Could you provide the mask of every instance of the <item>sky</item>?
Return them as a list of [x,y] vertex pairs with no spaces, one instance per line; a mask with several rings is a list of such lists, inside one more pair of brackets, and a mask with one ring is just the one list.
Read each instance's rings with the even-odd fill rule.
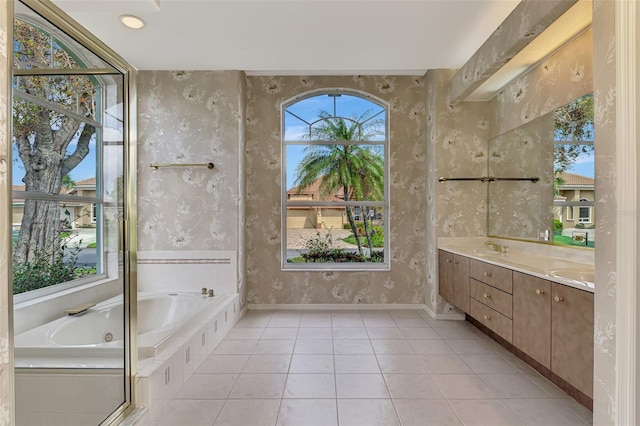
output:
[[[285,113],[284,134],[286,140],[304,140],[302,136],[309,132],[308,123],[313,123],[318,117],[319,111],[324,111],[344,117],[357,117],[368,111],[376,114],[380,111],[384,111],[383,107],[365,99],[345,94],[336,97],[325,94],[304,99],[290,106],[286,110],[296,115]],[[305,154],[304,150],[306,145],[286,145],[286,162],[287,166],[286,177],[286,188],[289,189],[295,186],[295,169]],[[383,136],[375,139],[383,140]],[[335,101],[335,113],[334,110],[334,99]]]

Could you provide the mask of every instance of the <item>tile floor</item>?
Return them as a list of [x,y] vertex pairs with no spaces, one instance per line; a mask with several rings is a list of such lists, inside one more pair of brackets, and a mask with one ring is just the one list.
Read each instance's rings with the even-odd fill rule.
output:
[[400,310],[376,311],[249,311],[164,408],[158,425],[233,425],[356,426],[393,425],[583,425],[592,423],[592,414],[525,364],[465,321],[435,321],[420,311]]

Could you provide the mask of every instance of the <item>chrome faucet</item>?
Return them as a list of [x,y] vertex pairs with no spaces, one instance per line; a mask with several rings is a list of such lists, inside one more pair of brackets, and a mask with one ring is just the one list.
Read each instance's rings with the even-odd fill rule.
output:
[[499,253],[502,252],[502,246],[499,244],[495,243],[491,241],[486,241],[484,245],[491,246],[494,251]]

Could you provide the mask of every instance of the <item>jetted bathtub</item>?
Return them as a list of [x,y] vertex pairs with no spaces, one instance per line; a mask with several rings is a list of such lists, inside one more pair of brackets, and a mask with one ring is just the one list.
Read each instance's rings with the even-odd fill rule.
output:
[[[73,316],[66,316],[19,334],[15,336],[16,367],[69,367],[70,361],[80,367],[91,366],[109,368],[121,368],[123,363],[124,329],[122,295],[97,304],[81,315]],[[177,334],[191,322],[215,309],[225,300],[227,296],[217,296],[211,297],[192,292],[179,293],[138,293],[137,321],[138,335],[138,358],[153,357],[169,345],[172,337]]]

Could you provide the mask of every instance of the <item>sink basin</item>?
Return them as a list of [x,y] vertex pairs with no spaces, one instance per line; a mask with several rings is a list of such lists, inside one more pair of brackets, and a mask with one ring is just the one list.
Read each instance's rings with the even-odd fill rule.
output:
[[585,270],[570,268],[560,268],[562,269],[547,270],[547,274],[554,277],[563,278],[584,282],[594,283],[594,271],[589,270]]

